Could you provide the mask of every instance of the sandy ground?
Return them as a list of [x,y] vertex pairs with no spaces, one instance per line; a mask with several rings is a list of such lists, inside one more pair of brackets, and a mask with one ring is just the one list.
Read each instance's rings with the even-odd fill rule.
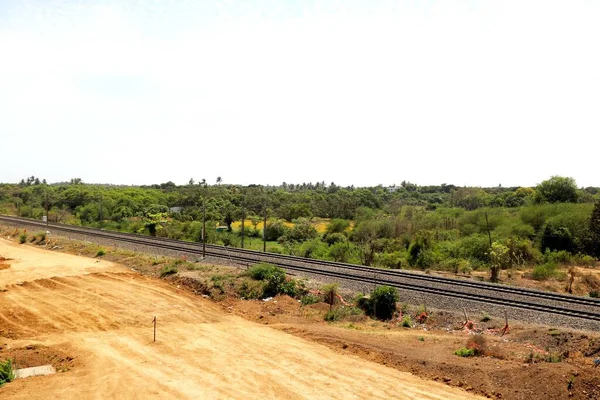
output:
[[[0,256],[11,259],[3,262],[11,267],[0,270],[0,349],[3,356],[25,357],[26,353],[46,354],[63,372],[55,375],[18,380],[0,388],[0,398],[22,399],[53,398],[69,399],[145,398],[284,398],[289,399],[320,398],[470,399],[478,397],[462,391],[350,355],[339,354],[326,347],[238,317],[224,314],[218,306],[157,279],[143,277],[117,265],[92,259],[50,252],[0,239]],[[152,319],[156,315],[158,323],[157,342],[153,343]]]

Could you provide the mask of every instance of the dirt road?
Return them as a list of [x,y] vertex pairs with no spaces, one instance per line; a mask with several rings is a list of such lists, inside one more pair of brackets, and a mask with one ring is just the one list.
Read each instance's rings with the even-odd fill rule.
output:
[[[0,239],[0,255],[11,260],[2,262],[10,266],[0,270],[0,358],[17,356],[24,360],[32,354],[66,366],[56,375],[18,380],[0,388],[0,398],[23,399],[50,398],[104,399],[109,398],[182,398],[186,399],[221,398],[284,398],[288,399],[319,398],[471,399],[477,397],[461,391],[349,355],[338,354],[327,348],[280,331],[225,314],[208,300],[187,293],[160,280],[141,276],[115,264],[48,251]],[[158,321],[157,342],[153,343],[151,321],[155,315]]]

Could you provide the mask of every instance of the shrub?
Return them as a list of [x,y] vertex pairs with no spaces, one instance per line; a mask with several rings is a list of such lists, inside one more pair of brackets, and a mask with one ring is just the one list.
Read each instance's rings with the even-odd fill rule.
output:
[[277,295],[280,291],[281,287],[285,282],[285,271],[275,265],[267,263],[260,263],[251,267],[246,273],[253,279],[265,282],[262,297],[271,297]]
[[264,288],[264,283],[261,281],[244,279],[242,282],[237,292],[238,292],[239,296],[245,299],[256,299],[260,298],[263,294]]
[[43,232],[43,231],[36,234],[36,239],[37,239],[39,244],[41,244],[45,243],[46,239],[46,232]]
[[472,349],[468,349],[464,347],[455,351],[454,354],[461,357],[470,357],[475,355],[473,350]]
[[15,378],[14,370],[12,362],[13,361],[9,359],[3,362],[0,362],[0,387],[4,384],[13,381]]
[[96,254],[96,257],[100,257],[105,255],[106,253],[104,249],[99,249]]
[[26,232],[24,232],[19,235],[19,243],[22,244],[26,243],[28,236]]
[[555,263],[549,262],[541,265],[537,265],[534,269],[532,273],[532,279],[540,281],[549,279],[557,275],[557,264]]
[[341,306],[329,311],[325,315],[324,319],[329,322],[338,321],[358,316],[363,315],[363,311],[360,308],[352,306]]
[[178,268],[174,265],[166,265],[168,266],[164,266],[162,270],[161,269],[160,277],[163,278],[169,275],[175,274],[178,273]]
[[303,294],[306,293],[306,289],[302,281],[297,280],[293,279],[290,279],[281,284],[278,291],[279,293],[287,295],[294,298]]
[[302,306],[304,306],[319,303],[321,300],[316,296],[312,294],[308,294],[303,296],[302,296],[300,300]]
[[397,291],[395,288],[388,286],[379,286],[372,291],[370,297],[370,302],[372,306],[375,317],[379,319],[386,320],[391,319],[396,309],[396,304],[399,300],[399,296]]
[[404,327],[411,328],[412,326],[412,321],[410,315],[404,315],[402,319],[402,326]]
[[346,243],[348,240],[346,236],[344,234],[340,233],[332,233],[324,236],[323,240],[330,246],[337,243]]

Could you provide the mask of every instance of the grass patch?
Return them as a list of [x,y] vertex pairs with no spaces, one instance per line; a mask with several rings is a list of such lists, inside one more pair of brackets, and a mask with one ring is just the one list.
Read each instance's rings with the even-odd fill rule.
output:
[[100,257],[105,255],[106,253],[107,252],[103,249],[99,249],[96,254],[96,257]]
[[364,315],[364,312],[360,308],[352,306],[341,306],[333,309],[327,312],[324,317],[325,321],[331,322],[340,321],[351,318],[352,319]]
[[404,315],[401,323],[402,327],[412,328],[412,320],[410,316],[411,315]]
[[19,243],[22,244],[26,243],[28,236],[26,232],[24,232],[19,235]]
[[160,277],[163,278],[170,275],[178,273],[178,269],[176,265],[168,265],[163,267],[160,273]]
[[302,296],[300,300],[302,306],[304,306],[318,303],[322,300],[319,297],[312,294],[308,294],[303,296]]
[[487,322],[491,320],[491,318],[487,312],[483,312],[482,315],[482,317],[480,321],[483,322]]

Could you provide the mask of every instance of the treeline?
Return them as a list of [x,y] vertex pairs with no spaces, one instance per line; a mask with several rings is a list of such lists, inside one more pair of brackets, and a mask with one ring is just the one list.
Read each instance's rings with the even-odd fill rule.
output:
[[[453,185],[419,186],[406,181],[397,187],[341,187],[332,183],[234,186],[223,184],[208,185],[204,180],[178,186],[171,182],[156,185],[135,187],[85,184],[78,178],[67,183],[49,184],[35,177],[24,179],[18,184],[0,184],[0,212],[39,219],[47,213],[50,221],[95,226],[195,241],[200,241],[203,212],[210,226],[223,225],[225,232],[207,231],[207,241],[239,247],[241,230],[233,224],[244,216],[248,224],[244,233],[245,237],[262,236],[261,221],[266,213],[268,220],[266,238],[279,243],[273,250],[297,255],[396,268],[441,268],[461,273],[480,268],[491,268],[492,272],[524,264],[545,265],[551,276],[558,252],[578,257],[580,262],[591,263],[583,257],[598,257],[600,219],[597,202],[600,196],[598,187],[578,188],[574,179],[555,176],[532,188],[487,188],[457,187]],[[324,232],[315,230],[314,218],[330,220]]]

